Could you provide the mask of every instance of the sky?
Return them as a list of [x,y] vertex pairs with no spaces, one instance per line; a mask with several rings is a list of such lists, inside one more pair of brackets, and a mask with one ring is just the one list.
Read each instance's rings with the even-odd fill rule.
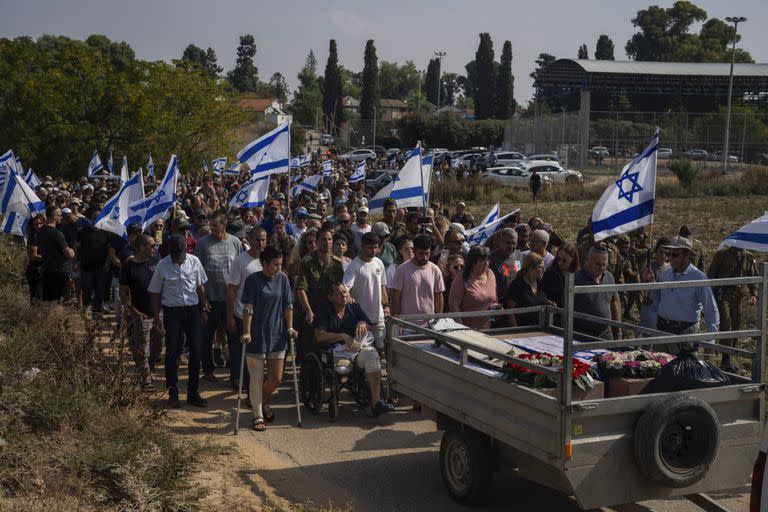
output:
[[[490,32],[498,61],[505,39],[512,42],[516,100],[524,105],[533,95],[531,74],[537,54],[544,52],[560,57],[575,58],[579,45],[586,43],[593,58],[595,44],[600,34],[606,34],[614,41],[616,60],[625,60],[624,45],[635,31],[631,21],[637,11],[653,4],[670,7],[673,1],[629,0],[538,0],[534,1],[502,0],[420,0],[410,1],[284,0],[280,2],[247,0],[0,0],[0,37],[62,35],[81,40],[94,33],[131,44],[139,59],[170,61],[181,56],[186,46],[191,43],[203,48],[212,47],[225,71],[233,68],[240,34],[253,34],[258,51],[254,59],[261,80],[267,81],[274,72],[283,73],[293,91],[297,84],[296,76],[311,48],[319,60],[318,71],[322,73],[327,59],[329,39],[337,39],[340,64],[354,71],[362,70],[365,41],[374,39],[379,60],[394,62],[414,61],[418,69],[424,70],[436,51],[445,52],[442,71],[464,74],[464,65],[475,57],[480,32]],[[768,36],[763,25],[768,19],[768,0],[695,0],[695,4],[706,10],[709,17],[744,16],[750,20],[739,25],[740,46],[750,51],[756,62],[768,62]]]

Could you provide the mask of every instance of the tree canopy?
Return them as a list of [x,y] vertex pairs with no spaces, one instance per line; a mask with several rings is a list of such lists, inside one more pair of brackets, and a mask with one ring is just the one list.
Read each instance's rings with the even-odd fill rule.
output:
[[614,60],[614,45],[612,40],[607,35],[603,34],[604,35],[600,35],[596,44],[595,53],[595,60]]
[[503,46],[500,65],[499,64],[496,92],[496,108],[495,117],[498,119],[510,119],[514,113],[516,104],[513,95],[514,79],[512,73],[512,47],[510,41],[505,41]]
[[589,55],[587,45],[585,44],[581,44],[583,45],[580,45],[578,50],[577,57],[579,59],[589,59]]
[[493,44],[489,33],[481,33],[479,46],[475,58],[477,69],[477,81],[475,84],[475,94],[474,98],[475,112],[476,119],[485,119],[493,117],[495,110],[496,74],[496,67],[494,64],[494,57]]
[[294,94],[294,103],[293,107],[294,121],[301,124],[315,125],[317,121],[317,117],[322,105],[322,93],[317,74],[317,59],[311,49],[305,60],[305,64],[297,76],[299,83],[298,88]]
[[258,70],[252,61],[256,53],[256,47],[254,37],[249,34],[240,37],[240,43],[237,49],[237,58],[235,68],[229,72],[228,77],[233,87],[241,92],[250,91],[257,91],[259,87]]
[[337,133],[342,120],[342,80],[338,62],[337,48],[336,41],[331,39],[329,45],[329,55],[326,66],[323,82],[323,101],[322,105],[325,118],[325,125],[328,130],[333,129],[333,133]]
[[375,45],[373,40],[368,40],[365,47],[364,58],[364,66],[362,76],[362,89],[360,103],[360,113],[361,119],[373,119],[379,107],[380,93],[379,87],[378,64]]

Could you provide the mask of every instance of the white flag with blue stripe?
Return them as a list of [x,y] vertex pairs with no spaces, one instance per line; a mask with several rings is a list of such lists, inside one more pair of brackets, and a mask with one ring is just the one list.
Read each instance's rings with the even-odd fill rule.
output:
[[607,188],[594,208],[592,216],[592,227],[595,242],[609,237],[632,231],[642,226],[652,224],[654,210],[657,158],[657,152],[659,144],[659,130],[657,126],[652,142],[631,162],[625,166],[619,178]]
[[315,174],[304,179],[302,182],[291,188],[290,194],[292,198],[298,195],[303,191],[308,191],[316,194],[319,183],[323,177],[322,174]]
[[110,153],[107,165],[109,172],[110,175],[113,176],[115,175],[114,168],[112,152],[110,150]]
[[500,204],[496,203],[495,205],[477,226],[481,226],[489,224],[497,220],[500,214]]
[[95,175],[103,169],[103,165],[101,161],[97,150],[94,150],[94,152],[88,166],[88,177],[91,177]]
[[235,162],[229,169],[224,169],[226,170],[221,171],[221,174],[226,175],[239,175],[240,173],[241,164],[239,162]]
[[366,162],[362,161],[357,167],[348,180],[348,183],[356,183],[364,180],[366,176]]
[[119,236],[125,236],[126,232],[126,227],[130,216],[129,205],[144,198],[144,189],[143,176],[142,172],[138,172],[121,185],[121,187],[116,194],[109,199],[97,217],[94,222],[95,227],[101,229],[111,232]]
[[240,163],[248,165],[253,175],[267,175],[290,172],[290,136],[289,123],[285,122],[272,131],[248,144],[237,155]]
[[24,181],[33,189],[41,185],[42,183],[38,176],[34,172],[30,167],[25,177]]
[[141,223],[144,230],[156,220],[165,216],[166,212],[175,205],[177,198],[177,185],[179,172],[177,159],[176,155],[172,155],[162,182],[155,191],[145,198],[129,205],[129,217],[125,224],[137,222]]
[[474,228],[465,231],[465,239],[469,246],[484,245],[487,239],[497,231],[503,228],[504,221],[511,216],[519,213],[520,209],[515,209],[502,217],[498,217],[494,220],[490,222],[484,223]]
[[10,150],[0,156],[0,212],[2,212],[7,205],[7,201],[4,199],[8,190],[9,184],[12,184],[14,176],[20,174],[16,167],[17,161],[12,150]]
[[764,215],[752,221],[731,234],[721,244],[719,248],[728,246],[737,247],[756,252],[768,252],[768,211]]
[[148,158],[147,165],[146,163],[148,170],[147,177],[154,177],[155,175],[154,169],[154,165],[151,153],[149,153]]
[[45,210],[45,205],[25,181],[13,171],[9,176],[5,189],[2,202],[2,209],[3,219],[0,225],[0,231],[10,234],[21,236],[26,239],[26,231],[28,223],[32,216]]
[[225,169],[227,164],[227,157],[220,157],[215,159],[211,162],[214,172],[217,171],[221,171]]
[[332,174],[334,169],[332,160],[326,160],[321,163],[322,173],[324,176],[328,176]]
[[122,183],[123,183],[127,182],[130,177],[127,161],[127,156],[124,156],[122,162],[121,166],[120,179]]
[[290,165],[291,169],[295,169],[303,167],[310,165],[311,161],[311,154],[308,153],[304,155],[298,156],[293,158]]
[[246,208],[263,207],[266,201],[269,188],[269,175],[263,176],[252,176],[232,198],[229,203],[229,209]]
[[394,181],[392,181],[376,193],[375,196],[368,201],[369,215],[379,215],[383,214],[383,209],[384,203],[391,195],[394,184]]
[[431,171],[432,158],[430,154],[422,160],[420,143],[418,144],[412,155],[398,174],[393,180],[394,184],[391,193],[391,197],[396,200],[398,208],[405,207],[426,207]]

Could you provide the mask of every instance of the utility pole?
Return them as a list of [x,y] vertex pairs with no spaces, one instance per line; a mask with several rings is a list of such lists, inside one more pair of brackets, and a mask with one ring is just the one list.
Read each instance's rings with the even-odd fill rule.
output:
[[732,48],[732,56],[730,65],[729,84],[728,91],[726,124],[724,145],[722,157],[722,173],[726,174],[728,170],[728,161],[731,113],[732,105],[733,73],[735,58],[735,50],[737,38],[737,33],[738,23],[747,21],[747,17],[725,17],[726,21],[734,24],[734,28]]
[[421,86],[422,72],[419,70],[417,70],[418,78],[417,100],[417,112],[421,112]]
[[441,87],[442,65],[441,67],[442,59],[447,53],[442,51],[438,51],[433,54],[438,57],[439,64],[438,65],[438,80],[437,103],[437,111],[439,111],[440,105]]

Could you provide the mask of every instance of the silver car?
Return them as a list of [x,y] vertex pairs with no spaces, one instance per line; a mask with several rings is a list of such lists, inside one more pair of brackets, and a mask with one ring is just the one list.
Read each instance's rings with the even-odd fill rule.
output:
[[583,183],[583,177],[582,173],[578,171],[565,169],[558,162],[550,161],[541,160],[537,161],[526,161],[521,165],[530,172],[536,171],[543,176],[551,178],[552,182],[556,184],[576,184]]
[[[493,167],[486,170],[482,175],[483,180],[494,180],[499,182],[503,187],[528,188],[530,183],[532,172],[520,166],[502,166],[500,167]],[[550,187],[552,184],[552,179],[548,176],[542,174],[542,187]]]
[[358,149],[338,156],[338,160],[347,161],[355,163],[359,163],[363,161],[370,162],[375,161],[377,157],[375,151],[368,149]]

